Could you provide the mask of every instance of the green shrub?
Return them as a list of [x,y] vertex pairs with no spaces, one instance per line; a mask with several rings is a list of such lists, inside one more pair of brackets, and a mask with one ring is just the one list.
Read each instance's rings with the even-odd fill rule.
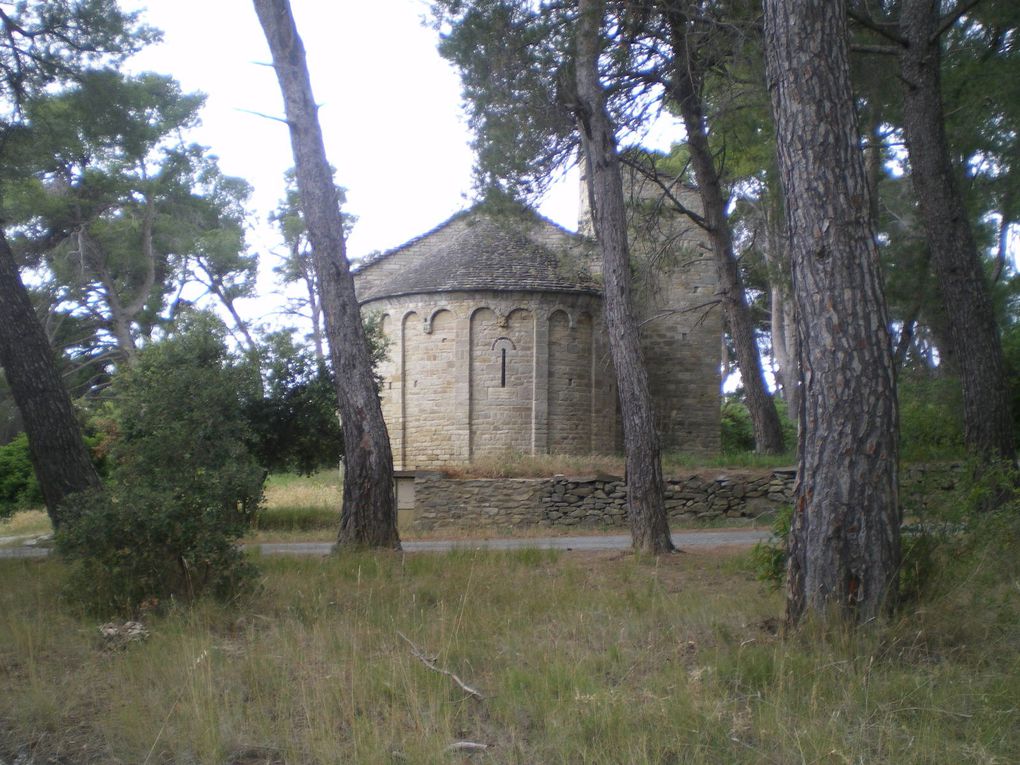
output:
[[8,516],[19,510],[41,506],[43,501],[31,461],[28,443],[26,434],[22,433],[9,443],[0,447],[0,518]]
[[252,520],[261,500],[265,473],[248,448],[252,432],[242,410],[243,393],[255,384],[249,366],[232,361],[225,346],[225,330],[218,318],[200,312],[184,317],[173,336],[142,349],[134,363],[116,377],[112,386],[115,429],[110,448],[112,483],[145,486],[153,491],[224,508],[224,512],[240,512]]
[[[44,501],[34,472],[27,435],[23,431],[9,443],[0,447],[0,518],[4,518],[18,511],[42,508]],[[93,462],[101,477],[106,477],[106,462],[99,449],[100,438],[95,435],[85,434],[85,442],[90,450]]]
[[113,381],[108,431],[109,475],[106,493],[72,497],[68,504],[68,522],[57,538],[58,548],[73,564],[72,590],[74,597],[96,610],[130,611],[148,600],[189,599],[208,593],[221,597],[245,588],[253,569],[236,546],[236,540],[250,524],[261,501],[265,472],[248,450],[249,430],[241,408],[242,391],[252,383],[248,367],[233,363],[226,350],[223,324],[210,315],[198,313],[183,318],[169,338],[149,345]]
[[934,460],[961,456],[964,450],[962,413],[963,409],[962,392],[959,381],[952,378],[903,374],[897,383],[900,423],[900,446],[901,458],[910,461]]
[[306,476],[324,468],[337,468],[343,453],[343,439],[337,412],[337,397],[332,373],[309,352],[296,346],[289,331],[280,331],[267,336],[261,350],[263,384],[260,390],[251,390],[242,407],[250,430],[249,445],[258,462],[270,473],[295,472]]
[[723,399],[721,410],[721,449],[723,453],[747,452],[754,451],[755,447],[754,433],[750,415],[745,404],[734,397],[728,396]]
[[789,533],[791,528],[793,513],[793,506],[786,506],[777,510],[775,517],[772,524],[773,540],[758,542],[752,549],[750,554],[752,567],[757,579],[765,583],[775,590],[782,587],[785,582]]
[[133,613],[143,606],[154,607],[178,601],[188,602],[206,593],[224,601],[253,589],[258,570],[235,542],[248,526],[241,512],[230,513],[214,502],[204,503],[196,496],[182,497],[142,488],[122,488],[104,492],[90,492],[73,495],[65,505],[69,520],[57,534],[57,549],[71,564],[68,592],[72,599],[94,614]]
[[[723,398],[721,410],[721,451],[725,454],[753,452],[755,448],[754,432],[750,414],[745,403],[735,396],[727,396]],[[785,449],[792,450],[797,446],[797,426],[788,415],[786,402],[778,398],[773,398],[779,416]]]

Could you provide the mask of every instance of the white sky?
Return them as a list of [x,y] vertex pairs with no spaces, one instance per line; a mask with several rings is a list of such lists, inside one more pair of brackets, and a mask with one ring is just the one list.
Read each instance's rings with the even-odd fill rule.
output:
[[[473,156],[469,145],[470,135],[461,109],[459,75],[436,53],[437,33],[423,22],[429,12],[427,0],[372,0],[367,2],[292,0],[293,12],[305,46],[328,155],[340,184],[348,188],[346,211],[359,217],[348,244],[351,259],[393,247],[425,232],[471,203]],[[286,125],[252,113],[282,116],[282,100],[265,40],[250,0],[126,0],[125,7],[143,9],[146,22],[164,31],[164,41],[132,59],[131,68],[171,74],[187,92],[200,91],[208,95],[201,126],[189,136],[218,155],[223,172],[245,178],[255,187],[251,209],[258,226],[249,236],[250,246],[262,259],[261,292],[272,290],[272,249],[281,247],[265,220],[284,194],[283,174],[293,163]],[[567,228],[576,229],[577,203],[576,176],[563,183],[541,211]],[[269,312],[264,299],[248,313]]]

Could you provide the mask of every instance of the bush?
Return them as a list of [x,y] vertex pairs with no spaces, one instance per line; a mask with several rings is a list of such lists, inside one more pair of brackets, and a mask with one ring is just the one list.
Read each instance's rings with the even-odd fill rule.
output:
[[733,397],[728,396],[723,399],[721,410],[721,449],[723,453],[729,453],[755,451],[755,444],[753,427],[748,409],[744,403]]
[[143,485],[156,492],[165,493],[204,505],[215,505],[232,514],[239,512],[251,521],[261,501],[265,472],[250,451],[251,431],[242,409],[243,392],[255,385],[250,368],[233,362],[226,350],[224,326],[214,316],[198,313],[185,317],[171,337],[142,349],[134,363],[114,379],[112,387],[114,431],[110,445],[111,477],[113,484]]
[[[983,556],[1008,552],[1012,557],[1020,535],[1020,473],[1010,465],[994,465],[969,463],[960,473],[953,491],[944,490],[945,476],[932,476],[929,501],[923,503],[924,515],[901,529],[901,561],[899,575],[899,597],[901,602],[916,602],[937,596],[941,591],[957,587],[964,571],[981,564]],[[785,584],[788,542],[792,521],[792,506],[778,510],[772,526],[775,541],[758,542],[751,552],[751,566],[758,579],[775,589]]]
[[[735,396],[727,396],[723,398],[721,412],[721,451],[726,454],[755,451],[754,432],[750,414],[745,403]],[[786,404],[782,399],[773,398],[778,413],[783,434],[784,448],[790,451],[797,446],[797,426],[788,415]]]
[[131,611],[147,600],[191,599],[207,592],[222,598],[243,588],[253,570],[235,543],[252,520],[261,500],[265,473],[245,446],[251,435],[241,409],[242,390],[253,384],[247,367],[232,362],[225,348],[223,325],[214,317],[199,313],[185,317],[171,337],[145,347],[130,366],[113,379],[108,429],[109,476],[106,493],[70,498],[67,508],[69,520],[57,538],[58,548],[75,565],[71,588],[76,598],[98,610]]
[[927,376],[904,373],[897,382],[900,423],[900,448],[901,458],[910,461],[933,460],[958,457],[964,453],[963,427],[962,414],[963,409],[962,390],[959,381],[952,378]]
[[343,453],[343,439],[337,412],[337,397],[332,373],[310,353],[297,347],[288,330],[269,334],[261,349],[263,382],[261,389],[252,391],[242,407],[250,429],[249,446],[260,464],[270,473],[295,472],[306,476],[324,468],[337,468]]
[[8,516],[19,510],[41,506],[43,501],[31,461],[27,435],[22,433],[9,443],[0,447],[0,518]]
[[772,530],[775,541],[758,542],[751,550],[751,563],[757,579],[765,583],[774,589],[779,589],[785,582],[789,534],[791,529],[793,510],[792,506],[786,506],[777,510],[772,526]]
[[143,606],[156,606],[177,601],[187,602],[207,593],[223,601],[253,589],[257,570],[236,542],[248,525],[242,513],[227,513],[218,503],[203,503],[195,496],[182,497],[143,488],[122,488],[104,492],[87,492],[73,495],[65,505],[68,519],[57,534],[58,550],[72,565],[68,591],[72,598],[93,613],[133,613]]

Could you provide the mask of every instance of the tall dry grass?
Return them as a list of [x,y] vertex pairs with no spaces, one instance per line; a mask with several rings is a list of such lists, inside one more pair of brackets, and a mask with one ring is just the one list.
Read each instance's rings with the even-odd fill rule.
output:
[[[10,761],[23,750],[40,762],[223,763],[1012,763],[1020,760],[1020,626],[1016,566],[1004,560],[1001,548],[966,570],[970,572],[894,622],[857,632],[808,627],[787,641],[775,635],[781,599],[758,586],[740,556],[695,552],[652,560],[617,554],[581,555],[527,550],[509,553],[462,551],[441,555],[358,554],[324,559],[266,559],[264,588],[250,600],[227,607],[205,604],[144,618],[152,637],[114,650],[104,647],[95,624],[58,600],[61,572],[58,562],[0,561],[0,757]],[[400,634],[485,696],[480,702],[416,658]],[[489,747],[475,754],[447,748],[464,740]]]
[[[625,458],[621,455],[565,455],[561,454],[543,455],[528,455],[516,452],[509,452],[501,455],[478,457],[470,462],[444,466],[441,471],[450,477],[461,478],[543,478],[558,475],[576,476],[581,475],[605,474],[622,477],[625,472]],[[768,469],[790,465],[795,460],[791,454],[777,455],[759,455],[752,453],[732,453],[709,455],[669,452],[662,456],[663,470],[667,477],[704,469]]]
[[51,533],[52,527],[49,518],[44,510],[26,510],[18,512],[7,518],[0,520],[0,545],[4,544],[3,538],[7,538],[7,544],[15,544],[22,543],[25,539]]

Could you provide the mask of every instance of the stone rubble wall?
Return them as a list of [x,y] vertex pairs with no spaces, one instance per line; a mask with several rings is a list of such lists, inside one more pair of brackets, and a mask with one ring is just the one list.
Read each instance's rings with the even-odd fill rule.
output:
[[[599,528],[626,527],[626,484],[618,477],[605,475],[581,477],[560,476],[544,479],[449,479],[438,473],[417,473],[414,480],[414,529],[419,532],[465,528],[484,530],[532,527],[568,527]],[[665,502],[670,521],[678,523],[721,518],[755,517],[792,503],[794,476],[793,470],[777,470],[770,473],[713,473],[667,479]]]
[[[626,528],[626,484],[619,477],[604,475],[581,477],[558,476],[544,479],[450,479],[439,473],[421,472],[414,474],[414,529],[421,532],[448,529],[491,530],[534,527]],[[665,502],[670,522],[678,524],[724,518],[755,518],[792,503],[796,470],[788,468],[768,472],[714,471],[667,479]],[[900,498],[905,518],[923,514],[945,494],[955,489],[964,472],[960,464],[913,464],[901,469]]]

